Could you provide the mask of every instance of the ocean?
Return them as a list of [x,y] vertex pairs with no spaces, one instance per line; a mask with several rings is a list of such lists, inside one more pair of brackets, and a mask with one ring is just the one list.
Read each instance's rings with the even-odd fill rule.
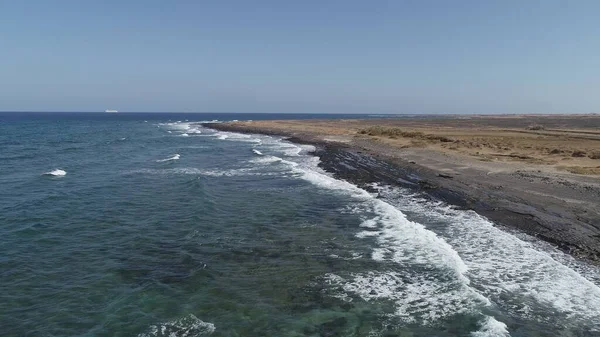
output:
[[295,144],[277,137],[220,132],[201,126],[198,122],[294,118],[350,118],[354,115],[184,114],[1,113],[0,118],[0,324],[2,336],[167,336],[171,337],[222,336],[600,336],[600,270],[568,256],[543,241],[496,225],[478,214],[449,205],[410,189],[378,183],[364,185],[339,179],[322,168],[312,146]]

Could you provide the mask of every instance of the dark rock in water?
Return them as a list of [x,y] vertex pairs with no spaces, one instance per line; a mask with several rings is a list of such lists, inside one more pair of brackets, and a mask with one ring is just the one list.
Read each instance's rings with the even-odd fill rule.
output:
[[453,176],[448,174],[442,173],[438,173],[438,175],[436,176],[444,178],[451,179],[453,178]]

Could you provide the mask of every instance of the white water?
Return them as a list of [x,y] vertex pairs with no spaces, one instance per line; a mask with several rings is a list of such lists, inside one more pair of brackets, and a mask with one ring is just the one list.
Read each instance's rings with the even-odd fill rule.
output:
[[164,123],[160,123],[156,126],[161,127],[166,129],[168,133],[178,132],[180,136],[187,137],[191,134],[201,134],[200,126],[194,123],[184,122],[179,121],[177,122]]
[[386,199],[394,200],[397,207],[418,214],[432,222],[444,223],[448,225],[441,232],[444,237],[462,257],[469,269],[469,277],[476,282],[482,293],[509,312],[542,322],[550,322],[550,318],[531,307],[541,307],[550,308],[562,317],[566,317],[564,325],[589,324],[600,332],[600,287],[590,280],[600,279],[599,271],[589,267],[581,273],[576,272],[577,266],[570,267],[556,260],[549,252],[541,250],[532,244],[496,227],[488,220],[471,211],[461,211],[442,203],[431,203],[398,189],[380,188],[380,195]]
[[474,337],[503,337],[510,336],[507,328],[506,324],[503,323],[496,320],[492,317],[487,317],[484,321],[479,331],[473,332],[472,335]]
[[44,175],[59,176],[64,176],[68,173],[67,172],[61,169],[54,169],[54,170],[44,173]]
[[212,135],[217,137],[217,139],[223,140],[227,140],[239,142],[255,143],[260,144],[262,139],[258,137],[254,137],[251,135],[242,134],[230,132],[217,132]]
[[166,162],[171,161],[178,160],[180,159],[180,155],[178,154],[174,154],[174,155],[168,158],[163,159],[155,161],[158,162]]
[[182,318],[171,321],[150,326],[147,332],[138,335],[138,337],[198,337],[211,335],[216,329],[214,324],[202,321],[195,316],[191,314]]

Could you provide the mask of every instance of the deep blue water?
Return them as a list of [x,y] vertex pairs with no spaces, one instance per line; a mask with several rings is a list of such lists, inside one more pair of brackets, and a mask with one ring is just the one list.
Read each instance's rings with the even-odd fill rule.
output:
[[0,114],[0,325],[3,336],[474,336],[600,336],[600,272],[534,239],[498,228],[477,214],[425,199],[411,191],[379,185],[375,195],[347,182],[336,180],[319,168],[309,146],[298,146],[274,137],[218,132],[199,126],[196,121],[298,118],[348,118],[357,115],[175,114]]
[[387,118],[407,116],[413,115],[392,115],[370,114],[350,114],[286,113],[275,114],[271,113],[150,113],[130,112],[126,113],[70,112],[4,112],[0,111],[0,121],[5,122],[21,120],[72,120],[83,121],[87,120],[106,121],[138,121],[142,120],[153,121],[185,120],[194,121],[210,121],[214,120],[225,121],[237,120],[302,119],[333,119],[356,118]]

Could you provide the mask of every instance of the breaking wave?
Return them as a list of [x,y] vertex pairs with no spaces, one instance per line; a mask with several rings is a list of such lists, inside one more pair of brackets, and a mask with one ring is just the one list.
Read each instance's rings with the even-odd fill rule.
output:
[[168,158],[163,159],[155,161],[158,162],[166,162],[171,161],[178,160],[180,159],[180,155],[178,154],[174,154],[174,155]]
[[182,318],[171,321],[150,326],[147,332],[138,335],[138,337],[198,337],[211,335],[216,329],[214,324],[202,321],[195,316],[191,314]]
[[53,170],[45,173],[42,175],[57,176],[64,176],[68,173],[67,172],[61,169],[55,169]]
[[[432,203],[398,188],[379,187],[380,196],[397,207],[433,223],[442,223],[447,225],[437,231],[461,256],[468,268],[468,276],[483,294],[512,315],[535,320],[544,323],[550,323],[557,320],[565,326],[587,326],[596,331],[600,331],[600,317],[597,310],[600,306],[600,287],[590,280],[598,280],[597,273],[590,275],[590,279],[585,277],[587,270],[577,273],[577,266],[570,267],[556,260],[550,253],[539,248],[496,226],[485,218],[472,211],[459,210],[442,202]],[[550,317],[547,312],[549,307],[556,313],[556,317]]]

